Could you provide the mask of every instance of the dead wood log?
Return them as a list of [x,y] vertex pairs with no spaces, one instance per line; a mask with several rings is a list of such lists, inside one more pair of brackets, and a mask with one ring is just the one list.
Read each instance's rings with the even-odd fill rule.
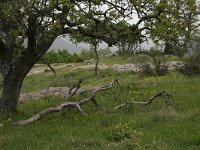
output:
[[[82,110],[81,105],[83,105],[91,101],[95,104],[96,107],[97,103],[95,99],[96,95],[99,93],[112,88],[117,84],[118,84],[118,81],[116,80],[114,80],[111,84],[101,87],[92,91],[91,95],[78,102],[70,102],[66,101],[63,103],[57,106],[48,108],[31,117],[28,119],[19,121],[13,124],[15,125],[19,125],[24,126],[32,123],[42,119],[44,117],[52,113],[58,112],[65,109],[70,108],[76,108],[84,115],[86,115],[86,113]],[[78,88],[82,82],[79,82],[78,86],[75,87],[75,91],[74,89],[73,92],[71,92],[67,98],[68,101],[74,94],[75,94],[78,89]]]
[[160,92],[153,96],[147,101],[129,101],[125,103],[119,105],[114,108],[115,110],[118,109],[119,109],[127,105],[133,104],[148,105],[152,103],[157,97],[162,97],[165,101],[168,106],[171,104],[169,103],[173,103],[174,106],[177,107],[176,101],[175,103],[173,96],[172,98],[172,95],[171,95],[165,91],[161,91],[163,92]]

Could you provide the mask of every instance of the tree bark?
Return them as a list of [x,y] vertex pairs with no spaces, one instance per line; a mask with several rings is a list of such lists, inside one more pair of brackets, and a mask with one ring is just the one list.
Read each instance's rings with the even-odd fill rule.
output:
[[12,113],[17,111],[17,106],[19,97],[22,84],[23,78],[19,80],[17,80],[13,77],[15,76],[11,76],[7,77],[4,81],[2,95],[2,96],[0,100],[0,112]]
[[99,57],[97,49],[97,44],[94,45],[94,50],[96,57],[95,70],[95,75],[99,74],[98,73],[98,67],[99,61]]

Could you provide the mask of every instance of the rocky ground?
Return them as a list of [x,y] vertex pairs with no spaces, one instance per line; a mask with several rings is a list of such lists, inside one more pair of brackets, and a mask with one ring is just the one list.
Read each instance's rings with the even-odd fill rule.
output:
[[[135,64],[111,64],[113,65],[101,64],[99,65],[99,69],[112,69],[116,71],[136,71],[136,72],[140,71],[144,63],[139,63]],[[72,68],[68,71],[71,72],[82,70],[90,70],[94,69],[95,65],[93,64],[84,65],[76,64],[70,63],[72,64],[52,64],[51,66],[56,70],[64,68]],[[48,71],[51,70],[46,66],[44,65],[36,64],[34,68],[30,71],[28,75],[38,74],[45,73],[51,74],[52,73]],[[179,68],[184,65],[183,64],[182,62],[174,61],[170,61],[172,62],[168,62],[167,64],[170,70],[177,69],[175,68]],[[149,63],[150,66],[153,67],[154,67],[153,65]]]
[[[68,87],[50,87],[47,89],[45,89],[39,92],[30,93],[22,94],[20,96],[20,101],[23,102],[29,100],[34,100],[39,99],[45,97],[54,96],[65,97],[68,93],[70,88]],[[112,69],[116,71],[136,71],[136,72],[140,71],[142,67],[145,64],[139,63],[135,64],[111,64],[113,65],[101,64],[99,65],[99,69]],[[95,66],[92,64],[84,65],[80,64],[76,64],[70,63],[72,64],[52,64],[52,67],[56,70],[66,68],[68,68],[70,73],[71,72],[82,70],[90,70],[94,69]],[[44,65],[38,64],[37,63],[31,71],[30,71],[28,75],[39,74],[43,74],[48,75],[52,74],[52,73],[48,67]],[[184,63],[176,61],[172,61],[167,63],[168,66],[170,70],[174,69],[179,68],[184,65],[182,64]],[[148,64],[152,67],[155,67],[151,64]],[[81,92],[81,90],[78,91]]]
[[22,102],[29,100],[34,100],[39,99],[45,97],[54,96],[65,97],[68,93],[70,88],[68,87],[50,87],[47,89],[45,89],[39,92],[35,92],[31,93],[20,94],[20,96],[19,100]]

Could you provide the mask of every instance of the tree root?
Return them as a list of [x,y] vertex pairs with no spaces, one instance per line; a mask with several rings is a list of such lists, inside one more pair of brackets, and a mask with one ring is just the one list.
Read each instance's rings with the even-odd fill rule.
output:
[[65,102],[57,106],[48,108],[31,117],[28,119],[19,121],[13,124],[16,125],[20,125],[24,126],[32,123],[42,119],[44,117],[52,113],[58,112],[65,109],[74,108],[78,108],[78,109],[83,115],[87,115],[86,114],[82,109],[81,106],[91,101],[93,102],[96,107],[98,104],[95,99],[96,95],[100,92],[113,88],[116,84],[119,84],[117,80],[114,80],[111,84],[101,87],[98,88],[92,91],[92,93],[86,98],[78,102],[69,102],[69,101],[75,94],[80,87],[80,84],[84,81],[80,80],[75,87],[74,87],[70,89]]

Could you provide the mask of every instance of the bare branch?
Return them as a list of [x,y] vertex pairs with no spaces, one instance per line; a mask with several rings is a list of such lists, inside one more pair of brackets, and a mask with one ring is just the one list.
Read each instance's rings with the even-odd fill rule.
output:
[[50,69],[54,74],[56,77],[56,72],[54,68],[52,67],[50,63],[49,63],[43,58],[41,58],[41,61],[49,67]]
[[76,93],[80,87],[80,86],[83,81],[84,80],[79,80],[78,82],[71,87],[67,95],[66,96],[66,101],[70,100]]
[[80,105],[77,104],[76,106],[80,112],[84,115],[86,115],[86,114],[82,109],[80,106]]
[[118,109],[123,107],[127,105],[133,104],[148,105],[152,103],[157,97],[161,97],[164,98],[164,99],[167,105],[170,99],[176,107],[177,104],[175,102],[173,97],[171,97],[173,96],[169,94],[165,91],[161,91],[163,92],[160,92],[153,96],[147,101],[130,101],[119,105],[114,108],[114,109]]
[[[90,96],[89,96],[78,102],[65,102],[57,106],[48,108],[31,117],[28,119],[16,122],[16,123],[13,124],[16,125],[20,125],[24,126],[30,124],[39,120],[48,115],[52,113],[58,112],[65,109],[70,108],[78,108],[78,109],[82,114],[86,115],[84,111],[81,109],[81,105],[83,105],[89,102],[89,101],[93,101],[95,96],[97,96],[95,95],[106,90],[108,90],[112,88],[117,84],[118,84],[118,80],[114,80],[111,84],[104,86],[94,90],[93,91]],[[73,96],[72,94],[71,98]]]

